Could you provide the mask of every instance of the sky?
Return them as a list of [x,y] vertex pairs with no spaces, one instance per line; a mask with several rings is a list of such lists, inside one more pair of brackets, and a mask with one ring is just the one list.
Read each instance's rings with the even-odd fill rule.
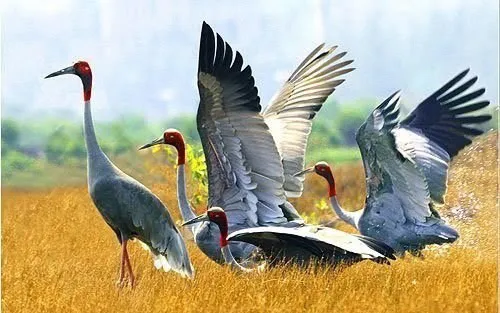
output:
[[88,1],[66,0],[2,0],[1,88],[2,115],[28,119],[50,117],[80,119],[83,111],[80,81],[76,78],[60,77],[48,80],[43,79],[47,74],[68,66],[78,60],[87,60],[91,65],[94,77],[93,96],[94,119],[110,120],[129,115],[142,115],[151,120],[164,120],[182,114],[195,114],[199,99],[196,84],[197,55],[202,21],[206,21],[235,49],[241,52],[246,64],[251,65],[263,106],[306,55],[320,43],[339,46],[339,51],[347,51],[356,69],[334,93],[333,98],[341,102],[370,98],[379,101],[401,88],[403,102],[415,105],[465,68],[470,68],[472,75],[480,76],[476,86],[487,87],[485,98],[498,103],[499,4],[497,0],[442,0],[398,1],[282,0],[232,1],[118,0]]

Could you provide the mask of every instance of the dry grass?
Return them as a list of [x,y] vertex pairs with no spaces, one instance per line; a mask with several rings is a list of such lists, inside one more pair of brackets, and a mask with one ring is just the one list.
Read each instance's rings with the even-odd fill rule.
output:
[[[119,248],[114,235],[101,219],[91,202],[85,188],[57,188],[45,191],[28,191],[2,190],[2,308],[4,312],[215,312],[354,312],[495,312],[497,308],[497,163],[496,132],[478,141],[455,161],[451,174],[447,206],[441,210],[461,232],[462,238],[452,246],[426,251],[426,260],[408,257],[387,266],[364,262],[342,270],[323,269],[309,270],[278,268],[259,275],[238,275],[206,258],[193,244],[189,243],[192,260],[197,272],[193,281],[181,279],[178,275],[156,271],[147,253],[137,245],[131,245],[132,264],[139,280],[136,289],[117,289],[114,284],[118,274]],[[362,169],[358,166],[335,169],[342,201],[346,207],[361,207],[363,200]],[[313,197],[324,196],[325,183],[313,177],[307,186],[313,186],[299,202],[299,208],[313,209]],[[178,217],[174,186],[156,185],[152,187],[170,207],[172,214]]]

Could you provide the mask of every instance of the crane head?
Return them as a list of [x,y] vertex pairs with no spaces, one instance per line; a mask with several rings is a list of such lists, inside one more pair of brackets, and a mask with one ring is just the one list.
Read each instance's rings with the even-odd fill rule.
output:
[[52,73],[46,76],[45,78],[49,78],[66,74],[73,74],[79,76],[83,84],[84,94],[85,101],[90,100],[90,96],[92,84],[92,72],[89,64],[85,61],[79,61],[72,65],[68,67]]
[[164,143],[176,147],[179,151],[179,147],[185,145],[185,142],[183,136],[179,130],[175,129],[167,129],[164,133],[163,135]]
[[163,134],[163,136],[151,142],[140,147],[139,150],[140,150],[151,147],[156,145],[163,144],[171,145],[175,147],[179,150],[179,148],[184,147],[185,141],[184,143],[184,139],[182,135],[179,130],[173,129],[167,129]]
[[178,155],[178,165],[185,164],[185,143],[184,139],[182,135],[179,130],[173,129],[168,129],[164,132],[163,136],[151,142],[140,147],[139,150],[147,148],[160,144],[165,144],[173,146],[176,148]]
[[316,163],[314,167],[307,168],[302,171],[299,172],[294,174],[295,177],[305,174],[314,172],[321,176],[325,176],[326,174],[331,173],[331,169],[328,163],[324,162],[325,161],[321,161]]
[[192,224],[201,222],[208,221],[216,223],[219,227],[224,226],[227,228],[227,218],[225,213],[223,209],[219,207],[212,207],[208,209],[206,213],[200,215],[190,220],[183,223],[182,226],[184,226]]
[[196,217],[182,224],[184,226],[192,224],[201,222],[208,221],[215,223],[219,228],[221,235],[220,239],[220,243],[221,247],[227,245],[228,226],[227,217],[223,209],[219,207],[212,207],[207,210],[207,212]]
[[316,163],[314,167],[311,167],[304,170],[293,175],[296,176],[296,177],[307,173],[311,173],[314,172],[319,175],[325,178],[329,184],[330,187],[329,192],[330,196],[335,196],[336,194],[335,186],[335,182],[333,174],[329,164],[323,161],[321,161]]

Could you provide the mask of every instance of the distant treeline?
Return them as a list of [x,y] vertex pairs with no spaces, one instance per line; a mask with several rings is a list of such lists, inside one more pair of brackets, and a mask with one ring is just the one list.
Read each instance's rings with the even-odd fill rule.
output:
[[[20,119],[7,118],[2,120],[1,126],[2,154],[2,175],[5,179],[14,171],[23,171],[30,170],[35,160],[41,160],[57,165],[70,164],[81,164],[86,155],[81,121],[62,121],[54,119],[28,121]],[[376,101],[368,99],[339,104],[333,100],[329,100],[315,118],[309,142],[308,153],[309,162],[322,159],[340,162],[359,159],[355,138],[355,132],[374,108]],[[105,123],[97,123],[96,127],[99,140],[104,151],[111,156],[120,155],[133,149],[160,136],[165,128],[176,128],[180,130],[190,144],[196,146],[200,144],[196,126],[196,117],[192,116],[178,116],[159,123],[149,123],[143,117],[131,116]],[[495,118],[482,127],[486,130],[497,127],[498,120]],[[495,106],[491,105],[488,110],[496,116]]]

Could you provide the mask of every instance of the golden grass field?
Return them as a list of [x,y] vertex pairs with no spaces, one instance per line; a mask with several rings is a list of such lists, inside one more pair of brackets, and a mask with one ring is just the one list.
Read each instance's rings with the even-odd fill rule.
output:
[[[60,187],[47,190],[26,191],[9,189],[2,189],[2,312],[355,312],[497,312],[498,209],[497,204],[497,132],[479,139],[454,161],[450,175],[447,205],[439,211],[460,231],[462,237],[454,245],[426,250],[424,260],[408,256],[387,266],[366,261],[342,270],[319,269],[276,268],[261,274],[241,275],[214,263],[202,254],[192,242],[188,243],[192,261],[196,269],[195,280],[186,280],[175,274],[156,271],[147,252],[134,243],[130,251],[133,268],[137,276],[136,288],[118,289],[115,285],[118,275],[120,250],[114,234],[101,218],[91,202],[85,187]],[[361,165],[335,167],[340,199],[344,207],[360,208],[364,201],[364,185]],[[327,195],[324,181],[312,176],[307,180],[308,191],[297,203],[300,212],[314,211],[314,200]],[[170,185],[144,182],[165,201],[174,217],[179,218],[175,193],[174,176],[170,176]],[[322,211],[322,220],[333,217],[333,213]],[[347,225],[336,223],[341,229],[352,231]]]

